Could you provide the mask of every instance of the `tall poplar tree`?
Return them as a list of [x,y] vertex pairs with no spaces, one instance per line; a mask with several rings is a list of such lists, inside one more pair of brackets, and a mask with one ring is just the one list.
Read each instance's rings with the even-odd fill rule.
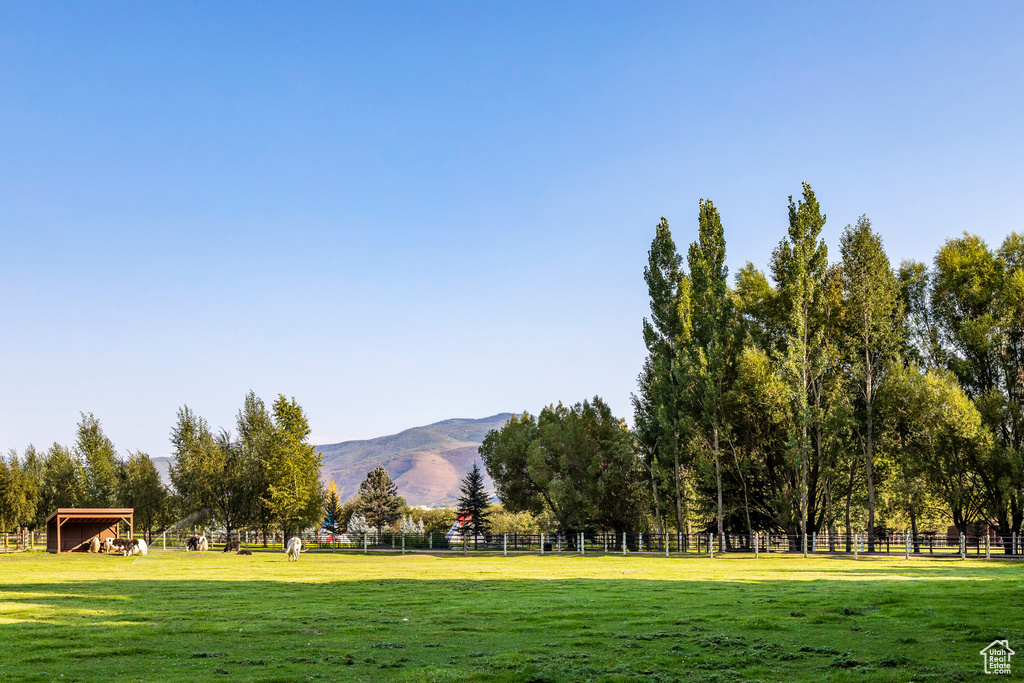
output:
[[828,265],[827,248],[820,235],[826,220],[810,185],[804,182],[802,199],[795,203],[790,196],[788,239],[784,239],[772,254],[772,268],[786,319],[786,333],[783,366],[790,381],[793,409],[799,430],[792,440],[791,448],[798,492],[799,533],[806,536],[808,515],[808,472],[811,447],[809,439],[812,419],[810,394],[815,371],[816,357],[821,340],[821,330],[816,328],[814,319]]
[[699,240],[689,245],[688,260],[690,275],[692,332],[690,343],[687,347],[689,362],[678,367],[679,374],[688,375],[683,381],[688,384],[704,435],[714,463],[717,495],[717,530],[720,537],[723,532],[723,505],[721,451],[720,443],[723,418],[723,397],[728,388],[728,354],[732,333],[732,306],[729,293],[724,232],[719,215],[711,200],[700,199],[699,208]]
[[857,430],[863,458],[868,500],[869,551],[873,551],[875,542],[876,486],[874,466],[876,433],[875,420],[876,395],[888,363],[905,343],[904,311],[899,282],[884,251],[881,237],[872,231],[870,221],[862,215],[855,226],[847,226],[840,239],[840,251],[842,256],[841,279],[843,292],[844,348],[848,354],[847,372],[858,399]]
[[659,428],[657,433],[648,431],[645,436],[657,444],[656,452],[670,464],[674,492],[677,530],[684,531],[684,481],[686,464],[682,457],[682,452],[689,429],[680,389],[677,369],[690,338],[690,281],[681,268],[680,260],[667,220],[662,218],[658,226],[648,254],[648,265],[643,273],[649,292],[651,317],[643,319],[643,334],[650,364],[650,381],[638,387],[644,401],[651,403]]

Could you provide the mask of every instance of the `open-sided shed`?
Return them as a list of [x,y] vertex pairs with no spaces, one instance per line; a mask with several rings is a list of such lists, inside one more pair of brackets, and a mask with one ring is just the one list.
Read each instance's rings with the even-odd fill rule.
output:
[[47,520],[47,550],[52,553],[87,552],[90,540],[97,536],[101,542],[106,538],[118,538],[119,525],[122,521],[126,523],[129,539],[133,533],[133,508],[104,509],[100,508],[58,508]]

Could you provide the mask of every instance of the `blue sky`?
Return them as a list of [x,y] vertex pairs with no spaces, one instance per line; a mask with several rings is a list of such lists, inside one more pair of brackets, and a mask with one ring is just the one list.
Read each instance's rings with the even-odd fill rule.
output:
[[0,373],[0,448],[71,441],[80,410],[95,413],[119,448],[166,456],[176,409],[186,403],[216,426],[231,427],[246,391],[293,396],[308,410],[316,442],[367,438],[450,417],[475,417],[601,395],[624,417],[644,353],[640,330],[647,303],[642,273],[655,222],[667,216],[681,250],[695,238],[698,199],[712,197],[723,216],[732,272],[749,260],[762,267],[785,230],[787,196],[811,182],[828,217],[825,234],[834,258],[841,229],[865,212],[883,235],[891,258],[929,260],[943,240],[969,229],[997,245],[1009,231],[1024,229],[1024,10],[1016,3],[783,4],[413,3],[7,3],[0,6]]

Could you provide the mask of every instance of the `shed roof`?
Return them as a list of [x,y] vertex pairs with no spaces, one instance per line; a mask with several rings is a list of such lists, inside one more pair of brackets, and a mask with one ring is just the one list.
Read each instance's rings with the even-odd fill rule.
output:
[[59,508],[47,518],[47,523],[55,517],[59,517],[84,522],[93,523],[116,522],[126,517],[132,516],[134,512],[134,508]]

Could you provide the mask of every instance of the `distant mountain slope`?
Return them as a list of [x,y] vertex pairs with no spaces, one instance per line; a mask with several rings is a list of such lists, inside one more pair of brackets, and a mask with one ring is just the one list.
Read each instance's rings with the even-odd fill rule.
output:
[[[408,429],[397,434],[367,440],[351,441],[317,446],[323,456],[322,479],[326,483],[334,478],[343,499],[355,495],[367,472],[383,464],[397,484],[399,494],[411,505],[439,506],[458,501],[459,483],[475,460],[484,469],[477,450],[488,431],[501,428],[512,414],[502,413],[481,419],[451,419],[425,426]],[[172,457],[155,457],[153,461],[164,483],[169,485],[168,470]],[[485,474],[485,487],[494,496],[493,482]]]
[[[475,460],[479,461],[478,448],[488,431],[500,428],[512,416],[510,412],[479,419],[451,419],[369,440],[351,441],[318,446],[324,460],[321,476],[324,481],[334,480],[343,499],[355,495],[367,472],[383,464],[397,484],[399,494],[410,504],[437,506],[457,501],[459,482]],[[485,485],[493,494],[493,483],[485,477]]]

